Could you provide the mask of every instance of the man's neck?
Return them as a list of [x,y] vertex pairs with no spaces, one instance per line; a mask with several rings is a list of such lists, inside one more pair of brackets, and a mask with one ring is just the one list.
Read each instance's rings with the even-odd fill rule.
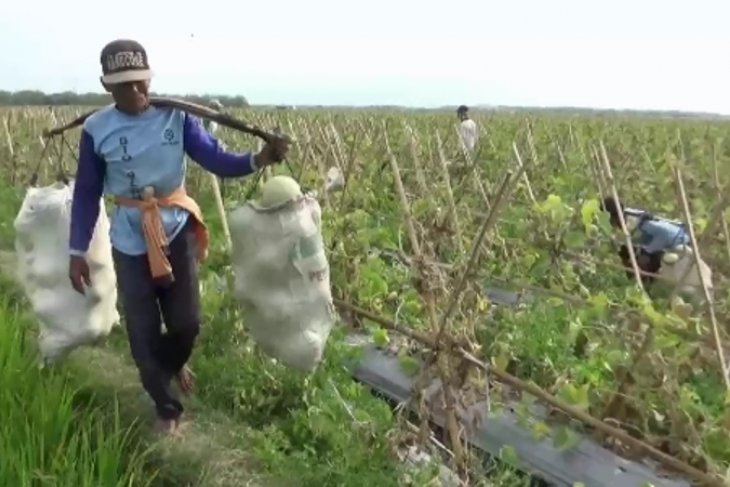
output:
[[123,109],[117,104],[115,102],[115,109],[121,113],[128,116],[138,116],[143,114],[149,109],[151,105],[149,103],[142,111],[136,112],[128,111]]

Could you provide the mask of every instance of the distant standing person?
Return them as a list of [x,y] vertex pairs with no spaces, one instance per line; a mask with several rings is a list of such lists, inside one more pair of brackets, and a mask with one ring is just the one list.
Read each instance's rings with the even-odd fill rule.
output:
[[478,130],[476,124],[469,116],[468,111],[468,106],[462,105],[457,108],[457,115],[460,121],[459,132],[462,140],[465,146],[471,154],[473,154],[478,140]]

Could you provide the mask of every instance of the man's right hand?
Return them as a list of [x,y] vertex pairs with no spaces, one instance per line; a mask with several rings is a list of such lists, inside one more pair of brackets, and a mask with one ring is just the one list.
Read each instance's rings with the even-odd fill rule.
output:
[[91,286],[90,273],[88,264],[86,260],[83,256],[73,255],[70,257],[69,270],[69,276],[72,286],[78,292],[83,295],[85,294],[85,287]]

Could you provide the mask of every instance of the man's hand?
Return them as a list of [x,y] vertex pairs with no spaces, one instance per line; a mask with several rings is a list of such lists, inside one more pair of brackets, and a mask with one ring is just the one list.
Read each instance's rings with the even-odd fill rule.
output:
[[81,256],[74,255],[70,257],[69,270],[69,278],[74,289],[81,294],[85,295],[85,287],[91,286],[90,273],[88,264],[85,258]]
[[261,168],[283,161],[286,157],[289,147],[289,140],[285,135],[280,137],[275,137],[266,143],[260,152],[255,155],[256,165]]

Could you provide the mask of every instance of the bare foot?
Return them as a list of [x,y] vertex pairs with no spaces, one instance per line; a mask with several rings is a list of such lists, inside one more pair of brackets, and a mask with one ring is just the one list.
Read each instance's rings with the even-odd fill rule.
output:
[[158,418],[155,423],[154,430],[158,433],[166,435],[170,435],[175,433],[178,425],[178,421],[174,419],[166,419]]
[[194,384],[194,378],[195,376],[191,369],[186,365],[185,365],[177,375],[176,379],[182,392],[188,394],[193,390]]

